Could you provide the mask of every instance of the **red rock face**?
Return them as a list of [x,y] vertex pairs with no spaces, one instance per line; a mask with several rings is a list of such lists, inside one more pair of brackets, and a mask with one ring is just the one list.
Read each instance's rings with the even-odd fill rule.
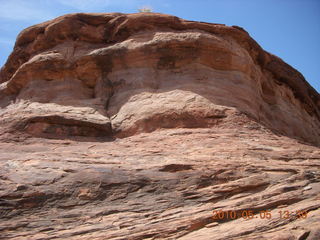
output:
[[[13,52],[1,72],[1,94],[3,107],[10,110],[2,111],[2,119],[11,119],[5,122],[16,122],[27,133],[44,136],[51,132],[54,136],[87,135],[87,130],[81,130],[82,125],[90,125],[94,130],[88,135],[97,136],[96,130],[100,128],[105,129],[102,135],[124,137],[161,128],[190,127],[211,127],[231,121],[235,113],[240,112],[280,133],[320,145],[319,106],[319,95],[310,87],[299,73],[276,57],[263,51],[245,31],[238,27],[229,27],[222,25],[186,21],[172,16],[157,14],[100,14],[96,15],[74,14],[64,16],[48,22],[28,28],[19,35]],[[85,119],[90,111],[90,119]],[[79,130],[73,131],[73,126]],[[10,126],[9,130],[16,130]],[[47,131],[45,126],[51,129]]]
[[[70,14],[26,29],[19,34],[13,51],[0,73],[0,179],[4,181],[0,185],[0,231],[6,239],[49,239],[53,238],[86,239],[319,239],[319,223],[320,96],[304,79],[302,75],[277,57],[266,52],[240,27],[187,21],[173,16],[152,13],[126,14],[109,14]],[[255,214],[253,219],[245,219],[244,214]],[[232,219],[230,213],[238,215]]]

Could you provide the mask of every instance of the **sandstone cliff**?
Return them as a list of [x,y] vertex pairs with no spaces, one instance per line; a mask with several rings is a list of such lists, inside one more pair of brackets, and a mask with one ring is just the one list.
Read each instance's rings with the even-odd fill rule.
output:
[[1,72],[1,87],[2,107],[8,109],[1,112],[1,122],[16,124],[7,128],[25,131],[35,135],[49,134],[66,136],[73,135],[104,135],[128,136],[141,132],[149,132],[159,128],[190,127],[208,127],[227,122],[236,114],[240,112],[278,132],[293,137],[298,137],[309,142],[320,144],[319,106],[320,102],[319,94],[304,80],[303,76],[278,58],[266,52],[241,28],[221,25],[186,21],[172,16],[156,14],[100,14],[96,15],[74,14],[65,16],[25,29],[18,37],[13,52]]
[[[27,28],[19,34],[13,51],[0,73],[0,207],[0,235],[7,239],[47,239],[58,238],[81,239],[319,239],[320,175],[320,95],[307,83],[302,75],[277,57],[264,51],[241,27],[190,21],[167,15],[150,13],[128,14],[113,13],[109,14],[70,14]],[[251,211],[257,215],[256,219],[213,219],[212,210],[243,212]],[[279,217],[279,210],[292,212],[301,211],[309,214],[305,219],[293,214],[286,218]],[[260,219],[260,211],[271,211],[272,219]]]

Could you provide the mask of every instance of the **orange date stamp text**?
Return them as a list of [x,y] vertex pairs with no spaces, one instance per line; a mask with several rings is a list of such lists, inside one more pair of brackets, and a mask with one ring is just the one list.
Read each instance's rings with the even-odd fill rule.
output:
[[308,214],[308,212],[304,210],[300,210],[292,211],[287,210],[283,211],[284,210],[280,210],[277,212],[272,212],[268,210],[263,211],[243,210],[230,210],[226,211],[220,210],[215,210],[214,209],[212,218],[217,221],[222,220],[231,220],[241,218],[248,220],[255,219],[271,219],[275,217],[277,217],[281,219],[288,219],[293,217],[301,219],[306,219]]

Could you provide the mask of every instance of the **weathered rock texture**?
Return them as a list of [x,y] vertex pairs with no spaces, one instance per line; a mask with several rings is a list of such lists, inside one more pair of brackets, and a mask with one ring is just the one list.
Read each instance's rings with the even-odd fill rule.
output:
[[211,127],[227,121],[237,112],[243,112],[249,117],[283,134],[301,138],[309,142],[320,144],[319,106],[320,102],[318,93],[311,88],[300,74],[278,58],[262,50],[256,42],[243,30],[237,27],[186,21],[172,16],[156,14],[102,14],[96,15],[74,14],[61,17],[26,29],[19,35],[13,52],[1,72],[1,94],[3,107],[10,104],[1,114],[3,124],[16,122],[9,129],[22,130],[35,135],[48,134],[68,136],[73,135],[87,135],[87,126],[92,127],[91,135],[97,135],[103,128],[103,135],[129,136],[141,132],[149,132],[159,128],[190,127]]
[[[320,96],[304,79],[301,74],[275,56],[266,52],[240,27],[188,21],[172,16],[152,13],[128,14],[76,14],[68,15],[28,28],[20,33],[12,53],[0,73],[0,239],[227,239],[320,239],[320,202]],[[212,210],[237,211],[250,210],[257,214],[255,219],[212,219]],[[294,212],[298,210],[309,212],[304,220],[294,213],[287,218],[279,218],[279,210]],[[272,211],[272,219],[259,219],[259,213],[266,210]]]

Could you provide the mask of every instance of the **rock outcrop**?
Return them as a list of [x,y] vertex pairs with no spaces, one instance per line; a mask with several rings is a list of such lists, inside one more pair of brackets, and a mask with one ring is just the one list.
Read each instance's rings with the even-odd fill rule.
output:
[[[320,200],[320,96],[305,80],[301,74],[277,57],[264,51],[241,27],[182,20],[173,16],[151,13],[128,14],[113,13],[109,14],[71,14],[25,29],[19,34],[14,49],[0,73],[0,239],[161,239],[320,239]],[[236,217],[214,217],[214,210],[236,213]],[[253,219],[243,218],[250,211],[254,215]],[[270,218],[262,218],[266,212],[270,213]]]
[[[240,112],[278,132],[293,137],[297,137],[309,142],[320,144],[319,106],[320,102],[318,93],[310,87],[301,75],[278,58],[262,50],[256,42],[241,28],[221,25],[186,21],[172,16],[157,14],[100,14],[96,15],[80,14],[71,14],[29,28],[21,32],[16,42],[14,50],[1,72],[1,94],[3,107],[18,104],[7,111],[2,111],[2,121],[7,119],[22,129],[10,125],[9,129],[23,130],[34,135],[51,133],[56,136],[87,135],[87,128],[87,111],[92,112],[89,117],[95,120],[92,135],[97,135],[97,129],[103,128],[103,135],[126,137],[141,132],[148,132],[161,128],[190,127],[209,127],[229,121],[235,113]],[[60,105],[65,112],[62,118]],[[26,115],[21,112],[21,103],[23,108]],[[38,103],[44,106],[39,108]]]

